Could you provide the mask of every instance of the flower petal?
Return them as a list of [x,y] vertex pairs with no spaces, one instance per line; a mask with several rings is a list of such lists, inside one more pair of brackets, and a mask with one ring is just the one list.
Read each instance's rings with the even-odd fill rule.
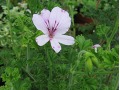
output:
[[50,12],[49,10],[45,9],[44,8],[41,12],[41,15],[45,21],[48,20],[49,20]]
[[50,41],[51,45],[55,52],[58,53],[61,49],[61,47],[57,40],[53,39],[51,40]]
[[56,7],[52,9],[49,20],[50,22],[50,26],[51,28],[54,27],[56,21],[57,25],[58,23],[57,29],[55,33],[65,34],[68,30],[71,24],[71,18],[69,16],[68,12],[64,10],[60,9],[62,8]]
[[96,44],[92,47],[95,48],[102,47],[98,44]]
[[49,39],[48,35],[40,35],[42,36],[38,36],[36,39],[36,41],[39,46],[43,46],[45,44],[49,41]]
[[62,16],[56,31],[57,34],[64,34],[69,30],[71,23],[71,18],[69,16],[68,12],[64,11],[64,14]]
[[75,42],[74,38],[70,36],[66,35],[55,35],[54,38],[60,43],[67,45],[73,45]]
[[48,34],[47,26],[46,25],[41,15],[35,14],[34,13],[32,20],[37,29],[42,31],[44,34]]

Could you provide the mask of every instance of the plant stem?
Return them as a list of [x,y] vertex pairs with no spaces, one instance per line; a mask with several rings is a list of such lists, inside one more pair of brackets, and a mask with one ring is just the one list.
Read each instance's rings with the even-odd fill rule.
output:
[[28,63],[29,57],[29,44],[27,44],[27,46],[26,50],[27,48],[26,53],[26,68],[24,68],[26,69],[22,68],[25,72],[30,78],[31,79],[36,82],[35,78],[34,78],[30,72]]
[[51,90],[52,80],[52,63],[50,59],[48,59],[49,61],[49,80],[48,78],[49,82],[48,80],[49,88],[48,90]]
[[72,86],[71,88],[73,80],[73,79],[73,73],[70,75],[69,82],[68,90],[72,90]]
[[78,54],[78,58],[74,66],[74,68],[73,66],[71,70],[70,71],[70,76],[69,81],[68,90],[72,90],[72,87],[74,76],[76,69],[78,66],[83,53],[87,52],[84,50],[80,51]]
[[119,74],[117,74],[116,79],[116,81],[114,85],[114,90],[117,90],[119,85]]
[[27,45],[27,48],[26,55],[27,53],[26,58],[27,58],[26,63],[26,71],[30,72],[29,71],[28,61],[29,59],[29,45]]
[[30,74],[32,73],[30,73],[23,68],[22,68],[24,72],[28,75],[29,78],[30,76],[30,79],[36,82],[35,78]]
[[118,27],[119,23],[118,25],[119,21],[118,16],[115,23],[115,25],[109,39],[108,40],[107,46],[109,51],[110,49],[110,44],[111,42],[118,30]]
[[10,0],[6,0],[7,6],[7,12],[8,16],[7,14],[8,18],[10,18],[10,9],[9,11],[10,5]]
[[73,34],[74,38],[76,35],[76,31],[74,27],[75,26],[74,21],[74,13],[72,7],[74,5],[69,5],[71,16],[72,24],[73,30]]
[[11,26],[10,17],[11,16],[10,11],[10,0],[6,0],[7,6],[7,14],[8,22],[9,30],[11,38],[11,44],[13,47],[12,43],[13,45],[13,38]]

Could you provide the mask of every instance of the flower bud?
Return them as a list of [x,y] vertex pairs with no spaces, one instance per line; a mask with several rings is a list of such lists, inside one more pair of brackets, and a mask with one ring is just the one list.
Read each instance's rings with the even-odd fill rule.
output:
[[86,61],[85,65],[87,70],[90,71],[92,71],[93,67],[93,66],[92,62],[90,58],[89,57]]
[[97,67],[99,67],[99,63],[97,58],[96,57],[92,57],[91,59],[94,66],[95,65]]

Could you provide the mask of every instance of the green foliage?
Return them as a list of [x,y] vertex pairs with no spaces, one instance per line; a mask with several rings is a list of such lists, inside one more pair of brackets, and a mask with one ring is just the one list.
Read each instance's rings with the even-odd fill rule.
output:
[[96,6],[96,2],[98,1],[94,0],[84,0],[83,3],[84,4],[86,4],[86,7],[93,8],[93,10]]
[[117,66],[119,62],[118,59],[118,46],[115,47],[117,48],[113,48],[113,49],[109,51],[107,50],[101,50],[98,52],[102,52],[101,55],[102,56],[101,59],[102,59],[104,64],[103,64],[105,68],[110,68],[110,69],[114,67],[118,67]]
[[24,78],[24,80],[22,80],[21,76],[20,76],[18,68],[7,67],[5,70],[5,73],[2,74],[2,78],[4,82],[5,80],[5,86],[0,87],[0,90],[12,90],[10,89],[15,90],[28,90],[31,86],[31,84],[29,78]]
[[[5,0],[7,1],[2,0],[0,3],[1,8],[0,9],[0,68],[0,75],[5,84],[6,85],[0,86],[0,90],[118,90],[118,79],[119,57],[118,59],[119,54],[118,34],[117,35],[118,29],[118,0],[103,0],[98,4],[97,0],[76,0],[78,1],[72,0],[22,0],[16,1],[18,0]],[[75,37],[75,45],[69,46],[61,45],[62,49],[57,55],[50,46],[50,42],[41,47],[36,44],[35,39],[38,36],[42,34],[42,32],[38,31],[33,24],[32,17],[34,13],[40,13],[41,10],[45,8],[51,10],[54,6],[58,6],[68,11],[70,15],[72,24],[70,29],[70,33]],[[81,13],[82,15],[93,19],[93,23],[89,24],[86,24],[82,26],[74,23],[74,15],[79,12],[74,9],[80,4],[84,5],[81,9]],[[97,54],[92,47],[93,45],[97,43],[101,45],[101,47],[96,49],[98,50]]]
[[86,50],[90,48],[91,48],[92,44],[91,40],[85,40],[84,36],[77,36],[76,39],[76,44],[79,48],[81,50]]
[[99,25],[96,27],[98,36],[101,38],[107,39],[109,34],[108,34],[110,31],[110,27],[105,25]]
[[37,0],[31,1],[33,0],[27,0],[28,4],[28,6],[33,14],[36,13],[40,12],[43,8],[49,9],[50,11],[53,7],[58,6],[60,6],[60,4],[56,2],[59,2],[56,0],[50,0],[52,1],[48,0],[50,1],[46,0],[42,1],[43,0]]

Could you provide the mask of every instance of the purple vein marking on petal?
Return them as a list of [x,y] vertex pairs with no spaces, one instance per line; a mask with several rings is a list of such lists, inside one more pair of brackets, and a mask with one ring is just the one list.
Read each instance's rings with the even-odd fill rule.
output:
[[57,47],[60,48],[60,46]]
[[47,21],[48,23],[48,27],[50,27],[50,23],[48,19]]
[[55,22],[52,28],[52,30],[53,32],[56,26],[56,19]]
[[54,32],[56,31],[59,24],[58,22],[57,24],[56,20],[54,26],[52,29],[53,33]]
[[48,24],[45,20],[45,22],[48,28],[50,26]]
[[58,22],[55,28],[57,29],[57,27],[59,24],[59,22]]

